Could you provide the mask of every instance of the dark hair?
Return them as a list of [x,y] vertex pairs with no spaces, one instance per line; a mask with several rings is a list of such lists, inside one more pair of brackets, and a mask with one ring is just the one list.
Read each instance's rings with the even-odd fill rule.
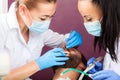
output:
[[18,8],[20,2],[24,3],[27,7],[29,9],[36,7],[36,4],[39,2],[47,2],[51,3],[52,2],[56,3],[57,0],[16,0],[16,7]]
[[103,18],[101,23],[102,29],[101,36],[99,37],[95,37],[94,44],[94,46],[95,48],[98,43],[100,50],[102,49],[106,50],[108,49],[110,55],[113,61],[117,61],[118,60],[115,52],[115,44],[117,44],[117,50],[118,48],[120,33],[120,0],[92,0],[92,2],[101,8],[103,14]]

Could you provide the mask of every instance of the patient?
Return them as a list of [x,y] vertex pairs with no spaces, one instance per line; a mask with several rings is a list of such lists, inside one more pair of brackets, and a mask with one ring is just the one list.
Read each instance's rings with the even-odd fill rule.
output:
[[70,48],[72,49],[64,49],[64,51],[69,58],[70,58],[66,63],[65,65],[61,66],[57,66],[53,67],[53,69],[55,73],[54,78],[53,76],[53,80],[78,80],[78,79],[80,75],[80,73],[73,71],[71,71],[63,75],[60,75],[63,71],[68,69],[71,68],[75,68],[79,70],[83,70],[81,71],[85,70],[87,61],[86,60],[82,53],[76,49],[74,48]]

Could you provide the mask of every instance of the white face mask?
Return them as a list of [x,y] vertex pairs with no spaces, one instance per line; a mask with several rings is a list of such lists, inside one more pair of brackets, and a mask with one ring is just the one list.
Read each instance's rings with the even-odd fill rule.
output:
[[100,21],[93,21],[95,22],[90,22],[84,23],[84,25],[88,33],[94,36],[98,36],[98,38],[101,34],[101,29],[102,31]]
[[28,27],[31,32],[38,33],[39,34],[44,32],[48,30],[50,25],[51,20],[48,20],[40,22],[37,21],[33,21],[31,26],[28,26]]

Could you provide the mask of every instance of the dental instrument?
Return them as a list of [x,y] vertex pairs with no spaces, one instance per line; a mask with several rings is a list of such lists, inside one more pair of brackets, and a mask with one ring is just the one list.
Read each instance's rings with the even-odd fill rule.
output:
[[[90,64],[88,66],[83,72],[87,73],[89,71],[93,68],[94,68],[96,63],[101,61],[103,58],[102,56],[101,56],[97,58]],[[81,74],[80,78],[77,80],[82,80],[84,76],[84,74]],[[93,78],[91,76],[89,77]],[[90,75],[92,74],[88,74]]]

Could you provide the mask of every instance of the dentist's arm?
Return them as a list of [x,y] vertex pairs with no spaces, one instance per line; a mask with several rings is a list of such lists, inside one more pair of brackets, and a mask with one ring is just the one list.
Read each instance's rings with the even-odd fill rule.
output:
[[63,47],[64,43],[66,43],[66,48],[72,48],[78,46],[80,46],[82,43],[82,37],[80,33],[76,31],[75,30],[65,35],[60,34],[56,32],[54,32],[51,30],[49,30],[49,31],[43,34],[42,36],[48,36],[43,39],[43,40],[45,44],[46,45],[54,48],[59,47]]
[[64,65],[65,63],[65,62],[70,58],[66,57],[65,53],[64,53],[62,48],[56,48],[54,49],[49,51],[42,56],[40,57],[35,61],[33,61],[21,67],[15,69],[11,71],[11,73],[3,80],[23,80],[29,77],[40,70],[41,70],[52,67],[53,66]]
[[33,61],[21,67],[11,70],[10,74],[3,79],[5,80],[23,80],[34,74],[40,70],[38,65],[37,65],[36,61]]

